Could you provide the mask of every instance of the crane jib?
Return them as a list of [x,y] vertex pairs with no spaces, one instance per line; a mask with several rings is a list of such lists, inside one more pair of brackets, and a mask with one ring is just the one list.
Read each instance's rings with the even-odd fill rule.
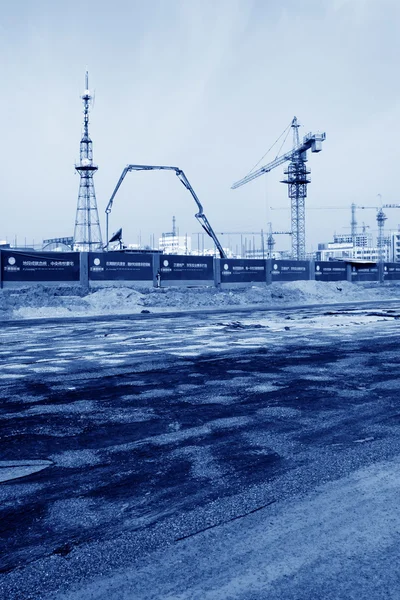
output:
[[295,159],[298,157],[302,160],[306,160],[306,152],[309,150],[314,153],[319,153],[322,149],[321,143],[326,139],[326,133],[309,133],[304,138],[302,143],[294,147],[291,151],[286,153],[281,156],[276,158],[271,162],[252,173],[250,173],[245,177],[232,185],[231,189],[236,189],[247,183],[279,166],[285,162]]

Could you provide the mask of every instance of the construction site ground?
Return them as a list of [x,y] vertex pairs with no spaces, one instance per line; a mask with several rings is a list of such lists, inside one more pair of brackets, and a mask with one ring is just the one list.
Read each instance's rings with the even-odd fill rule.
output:
[[400,302],[375,304],[287,308],[222,314],[169,315],[80,319],[48,319],[4,322],[0,333],[1,391],[0,489],[1,517],[0,597],[8,600],[75,599],[220,599],[399,598],[400,446],[398,388]]

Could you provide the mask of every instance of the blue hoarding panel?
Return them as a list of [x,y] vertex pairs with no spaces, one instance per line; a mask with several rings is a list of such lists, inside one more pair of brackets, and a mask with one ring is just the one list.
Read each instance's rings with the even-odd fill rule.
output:
[[220,263],[221,279],[221,284],[234,283],[266,282],[266,262],[261,259],[221,259]]
[[182,281],[189,280],[198,281],[205,280],[214,281],[213,257],[207,257],[180,255],[160,255],[160,267],[161,281]]
[[4,282],[79,282],[79,252],[37,252],[27,253],[16,251],[6,251],[2,250],[2,278]]
[[126,281],[153,281],[153,255],[149,253],[128,253],[116,251],[110,252],[89,253],[89,279],[93,281],[121,280]]
[[308,280],[310,276],[310,263],[307,261],[279,260],[272,260],[271,265],[271,273],[272,283],[277,282],[304,280]]
[[347,280],[347,265],[342,261],[315,261],[315,281],[332,281]]
[[385,281],[394,280],[400,280],[400,263],[385,263],[384,266],[384,279]]
[[377,281],[379,276],[378,275],[378,268],[376,264],[372,264],[367,266],[363,265],[355,265],[353,264],[351,268],[352,281],[357,282],[373,281]]

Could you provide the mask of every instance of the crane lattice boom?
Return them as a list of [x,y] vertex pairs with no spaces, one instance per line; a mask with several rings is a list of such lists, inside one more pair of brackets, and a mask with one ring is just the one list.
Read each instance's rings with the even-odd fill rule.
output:
[[[297,154],[301,155],[307,152],[310,148],[312,152],[316,153],[322,150],[321,144],[326,138],[326,133],[308,133],[303,139],[303,143],[295,147],[290,151],[275,159],[271,162],[236,182],[231,187],[231,189],[236,189],[281,165],[290,160]],[[306,160],[304,156],[302,160]]]

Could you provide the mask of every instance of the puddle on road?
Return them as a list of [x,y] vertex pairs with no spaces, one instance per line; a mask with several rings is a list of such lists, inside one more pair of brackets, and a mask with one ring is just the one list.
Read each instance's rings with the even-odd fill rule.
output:
[[6,482],[15,479],[21,478],[43,470],[47,468],[53,464],[53,462],[48,460],[27,460],[25,461],[0,461],[0,483]]

